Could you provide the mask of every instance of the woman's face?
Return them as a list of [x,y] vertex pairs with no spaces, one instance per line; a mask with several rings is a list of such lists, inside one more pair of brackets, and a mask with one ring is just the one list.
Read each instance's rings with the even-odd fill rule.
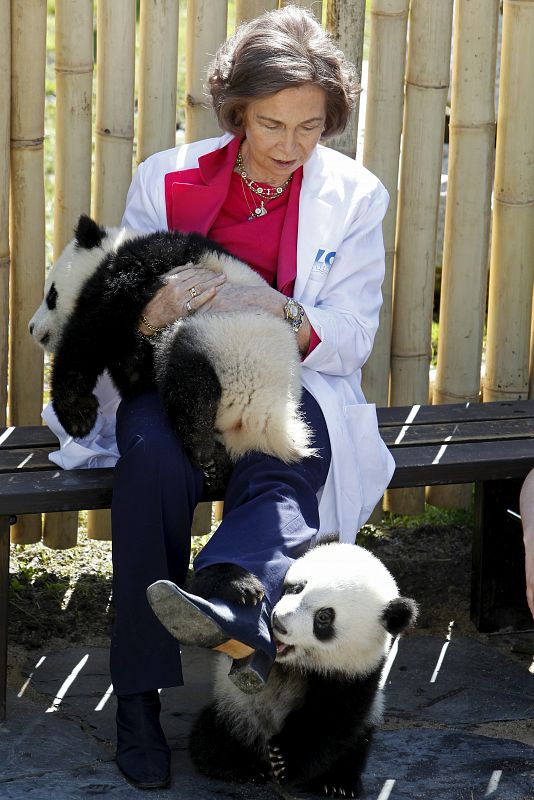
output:
[[313,84],[306,84],[301,86],[288,88],[271,95],[252,101],[248,104],[244,114],[245,140],[242,146],[242,154],[246,171],[255,180],[276,186],[280,185],[298,168],[306,161],[319,141],[325,125],[326,117],[326,95],[323,89]]

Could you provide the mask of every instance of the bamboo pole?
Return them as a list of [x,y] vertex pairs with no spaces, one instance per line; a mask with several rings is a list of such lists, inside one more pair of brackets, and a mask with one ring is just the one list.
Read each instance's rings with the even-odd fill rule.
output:
[[[91,0],[56,0],[55,11],[56,132],[56,148],[54,198],[54,261],[58,258],[65,245],[72,237],[76,221],[82,212],[90,213],[91,185],[93,48],[93,5]],[[56,550],[73,547],[77,544],[78,512],[46,513],[43,528],[43,544]]]
[[185,90],[186,94],[185,141],[190,142],[221,134],[219,127],[204,88],[207,66],[221,43],[226,39],[227,25],[227,0],[220,0],[215,4],[206,0],[187,0],[187,38]]
[[[349,3],[344,0],[328,0],[326,20],[326,27],[348,60],[355,65],[357,82],[361,83],[365,16],[365,0],[353,0]],[[356,154],[359,111],[359,99],[357,97],[354,110],[345,131],[341,134],[328,140],[328,145],[354,159]]]
[[10,106],[11,78],[10,3],[5,0],[0,6],[0,107],[1,111],[0,116],[0,426],[5,426],[7,421],[7,402],[9,311],[9,277],[10,261],[9,238],[9,186],[10,164]]
[[204,502],[199,504],[198,504],[195,510],[192,522],[191,531],[191,536],[205,535],[210,533],[212,524],[212,504],[208,502]]
[[383,182],[390,195],[390,201],[383,225],[385,253],[385,279],[382,287],[383,299],[379,326],[371,355],[363,370],[362,385],[366,398],[380,406],[387,406],[388,400],[391,341],[393,273],[395,250],[395,235],[400,145],[404,102],[404,79],[406,52],[406,40],[409,0],[372,0],[370,12],[370,25],[369,68],[367,94],[363,164]]
[[135,11],[135,3],[130,0],[97,0],[97,75],[95,172],[94,199],[94,215],[99,222],[108,225],[118,225],[123,215],[127,191],[131,182],[134,111]]
[[[45,266],[45,215],[43,154],[47,9],[46,0],[12,0],[11,10],[12,56],[11,129],[11,199],[10,232],[12,263],[11,268],[9,353],[10,357],[9,416],[11,425],[40,424],[42,404],[43,354],[28,335],[27,327],[30,318],[42,300]],[[41,515],[28,515],[12,528],[12,542],[28,543],[39,541],[41,536]]]
[[534,106],[532,102],[534,87],[534,2],[522,0],[504,0],[503,20],[493,219],[489,290],[486,372],[482,396],[486,401],[527,398],[529,389],[529,350],[534,264]]
[[[269,11],[278,8],[279,5],[278,0],[235,0],[236,27],[240,25],[241,23],[252,19],[260,15],[265,11]],[[298,5],[298,3],[293,3],[294,5]]]
[[56,97],[56,157],[54,211],[54,259],[58,258],[65,245],[72,237],[76,221],[81,213],[90,213],[91,185],[93,47],[93,0],[56,0],[55,15],[56,32],[55,53]]
[[[303,8],[307,10],[310,10],[317,20],[321,23],[323,16],[323,7],[324,5],[323,0],[280,0],[280,6],[292,5]],[[328,3],[328,0],[325,1]]]
[[[185,134],[185,141],[189,142],[221,134],[215,115],[207,98],[204,87],[207,67],[213,55],[221,43],[225,40],[227,33],[227,0],[220,0],[215,6],[207,0],[188,0],[187,7],[186,93]],[[212,507],[210,503],[200,503],[196,510],[192,528],[192,535],[210,531]]]
[[140,13],[140,64],[139,79],[137,163],[141,162],[153,153],[176,146],[176,101],[178,46],[179,0],[141,0]]
[[[94,217],[104,224],[111,225],[119,224],[124,211],[125,202],[132,175],[132,156],[134,132],[134,82],[135,60],[135,4],[129,0],[97,0],[97,81],[94,207]],[[111,518],[109,510],[91,510],[87,516],[87,530],[89,539],[111,539]],[[155,123],[162,122],[160,117]]]
[[[449,80],[453,1],[413,0],[410,5],[408,54],[398,208],[392,332],[391,387],[390,397],[392,405],[408,405],[428,402],[431,335],[437,224],[443,148],[444,122]],[[422,488],[388,492],[388,508],[404,513],[416,513],[424,508],[424,492]]]
[[[495,77],[499,12],[499,0],[457,0],[454,19],[454,54],[449,135],[448,180],[441,287],[439,355],[433,393],[433,403],[479,402],[480,393],[480,375],[485,314],[495,140]],[[427,501],[442,507],[468,507],[471,501],[472,485],[428,487]]]

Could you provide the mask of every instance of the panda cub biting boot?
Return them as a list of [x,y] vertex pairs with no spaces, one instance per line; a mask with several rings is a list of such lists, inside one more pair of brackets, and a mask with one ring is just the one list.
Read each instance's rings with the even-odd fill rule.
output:
[[[30,322],[30,332],[43,347],[55,353],[51,383],[52,405],[63,428],[74,437],[85,437],[95,424],[99,402],[93,392],[99,376],[107,369],[122,398],[128,398],[157,387],[171,423],[193,461],[210,474],[225,472],[228,464],[252,450],[268,453],[290,463],[315,452],[309,446],[309,430],[299,414],[300,386],[300,359],[295,335],[286,321],[258,308],[243,312],[205,313],[182,318],[154,337],[143,337],[138,329],[140,316],[147,303],[163,285],[168,271],[195,266],[225,273],[229,283],[238,286],[264,286],[266,282],[249,267],[228,254],[222,247],[198,234],[164,231],[146,234],[127,229],[103,228],[83,214],[78,221],[74,239],[68,244],[46,280],[44,300]],[[225,468],[212,469],[218,459]]]
[[221,657],[217,667],[213,703],[203,710],[193,726],[190,742],[191,756],[198,769],[213,778],[242,782],[272,779],[321,795],[356,797],[362,791],[361,779],[373,730],[381,719],[382,705],[381,675],[392,637],[403,632],[416,620],[417,607],[414,601],[400,596],[395,581],[381,561],[361,546],[337,543],[331,539],[319,544],[293,563],[285,576],[284,593],[272,611],[272,629],[277,642],[277,656],[264,689],[256,694],[245,694],[233,685]]

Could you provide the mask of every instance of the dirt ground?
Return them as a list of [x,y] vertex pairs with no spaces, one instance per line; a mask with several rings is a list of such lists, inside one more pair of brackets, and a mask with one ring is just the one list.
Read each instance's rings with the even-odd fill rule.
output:
[[[105,647],[109,644],[113,611],[111,601],[111,543],[91,541],[81,534],[77,548],[64,551],[54,551],[39,545],[11,547],[11,583],[9,613],[9,646],[8,655],[11,677],[16,677],[38,649],[59,650],[81,643]],[[421,636],[430,635],[446,637],[452,623],[453,636],[470,636],[512,658],[531,671],[534,663],[534,624],[529,631],[506,631],[491,635],[479,634],[470,619],[471,521],[468,515],[451,515],[443,521],[441,514],[431,515],[419,525],[411,520],[384,525],[366,526],[358,535],[358,543],[367,547],[383,560],[397,580],[401,593],[414,598],[419,606],[419,620],[411,635]],[[497,722],[473,727],[473,732],[490,737],[513,739],[534,746],[534,719]],[[396,718],[386,718],[384,727],[397,727],[400,723]]]
[[[455,635],[468,635],[485,642],[531,667],[534,655],[534,630],[523,632],[508,631],[493,635],[479,634],[470,620],[471,520],[468,514],[449,514],[444,523],[440,514],[435,520],[431,513],[420,525],[410,521],[366,526],[359,534],[358,543],[367,547],[383,560],[395,577],[402,593],[415,599],[420,609],[415,635],[446,635],[451,621]],[[60,646],[82,642],[105,645],[109,640],[112,622],[111,587],[111,542],[91,541],[81,534],[77,548],[58,552],[39,545],[15,546],[11,548],[11,584],[9,614],[9,637],[11,646],[27,651],[45,647]]]

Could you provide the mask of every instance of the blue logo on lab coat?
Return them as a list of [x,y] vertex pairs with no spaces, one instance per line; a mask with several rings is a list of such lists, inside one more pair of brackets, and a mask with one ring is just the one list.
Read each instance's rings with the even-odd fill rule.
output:
[[313,266],[312,271],[322,273],[326,275],[329,271],[334,261],[336,255],[336,251],[332,251],[328,252],[324,249],[318,249]]

